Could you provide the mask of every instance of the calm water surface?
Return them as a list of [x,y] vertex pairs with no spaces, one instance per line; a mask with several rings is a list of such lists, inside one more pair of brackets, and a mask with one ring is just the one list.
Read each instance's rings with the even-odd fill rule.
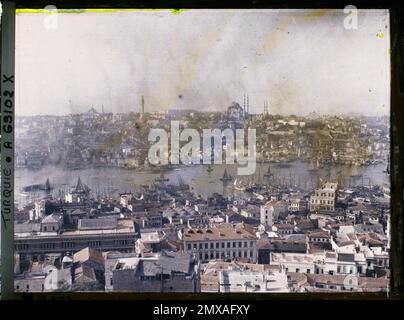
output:
[[[18,205],[23,205],[44,195],[42,192],[24,193],[21,188],[30,185],[44,183],[48,177],[53,188],[52,194],[57,197],[70,191],[77,181],[78,177],[94,191],[104,195],[117,196],[121,192],[137,190],[142,185],[153,183],[154,179],[159,176],[159,173],[139,172],[123,169],[115,168],[64,170],[58,167],[47,166],[39,170],[17,169],[15,175],[15,198]],[[309,163],[297,161],[285,166],[277,164],[258,164],[254,175],[250,177],[238,177],[240,179],[263,183],[267,181],[265,175],[268,170],[268,165],[273,175],[273,183],[282,185],[297,186],[308,191],[315,188],[319,179],[331,181],[337,181],[344,186],[365,185],[389,185],[389,176],[384,171],[387,165],[383,164],[362,167],[358,169],[345,165],[327,165],[315,172],[309,170]],[[176,185],[182,182],[190,185],[195,194],[205,197],[215,192],[226,195],[233,194],[233,182],[224,184],[220,179],[226,166],[228,174],[237,179],[237,165],[212,165],[210,173],[204,165],[196,166],[187,166],[164,172],[170,183]]]

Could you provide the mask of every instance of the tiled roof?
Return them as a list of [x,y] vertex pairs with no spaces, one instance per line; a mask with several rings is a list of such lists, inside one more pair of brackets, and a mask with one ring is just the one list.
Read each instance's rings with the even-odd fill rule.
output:
[[184,241],[204,241],[227,240],[253,240],[257,239],[254,233],[247,229],[243,224],[238,224],[236,225],[224,223],[223,224],[215,225],[211,227],[185,229],[184,234]]
[[171,274],[173,272],[179,272],[187,274],[191,272],[192,264],[192,259],[190,254],[179,252],[168,252],[162,251],[160,256],[155,260],[140,260],[138,269],[137,270],[137,276],[154,276],[161,273],[167,274]]
[[104,265],[104,259],[102,253],[96,249],[87,247],[81,250],[73,255],[73,260],[75,263],[78,262],[83,263],[86,261],[91,260],[103,265]]
[[117,219],[115,218],[98,218],[96,219],[80,219],[78,223],[78,229],[81,230],[91,230],[98,229],[96,230],[107,229],[113,229],[117,228]]

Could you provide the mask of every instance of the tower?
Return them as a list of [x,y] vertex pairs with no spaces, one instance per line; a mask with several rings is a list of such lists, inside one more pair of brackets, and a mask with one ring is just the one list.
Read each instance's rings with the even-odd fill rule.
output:
[[142,115],[144,115],[144,96],[142,95],[141,103],[142,107]]

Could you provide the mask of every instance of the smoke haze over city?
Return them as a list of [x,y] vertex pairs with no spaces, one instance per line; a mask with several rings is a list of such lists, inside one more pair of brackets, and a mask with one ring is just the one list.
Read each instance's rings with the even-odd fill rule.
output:
[[84,112],[93,107],[99,111],[112,112],[140,112],[141,96],[145,97],[147,111],[178,109],[192,109],[204,111],[224,111],[233,100],[242,103],[243,95],[248,93],[252,113],[262,113],[264,102],[268,103],[268,111],[273,114],[289,114],[306,115],[314,111],[321,114],[345,114],[353,112],[371,115],[388,115],[390,95],[389,16],[386,10],[370,10],[358,11],[358,29],[346,29],[343,21],[348,16],[341,10],[187,10],[176,15],[167,10],[139,11],[87,12],[76,14],[58,13],[56,29],[45,29],[44,20],[52,15],[21,13],[16,16],[16,115],[61,114]]

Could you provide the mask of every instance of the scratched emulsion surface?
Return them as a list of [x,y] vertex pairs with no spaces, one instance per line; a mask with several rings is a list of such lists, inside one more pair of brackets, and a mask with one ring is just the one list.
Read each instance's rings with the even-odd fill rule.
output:
[[[324,181],[337,182],[341,189],[369,188],[378,187],[378,197],[389,194],[389,121],[390,109],[389,16],[386,10],[359,10],[354,20],[342,10],[120,10],[59,10],[51,8],[47,10],[18,10],[16,22],[16,154],[15,195],[18,208],[24,211],[36,201],[50,195],[55,199],[64,199],[79,178],[90,187],[94,197],[117,200],[122,192],[141,192],[142,188],[151,188],[162,175],[173,185],[189,185],[192,196],[206,198],[216,193],[232,199],[250,199],[270,186],[308,195]],[[191,165],[187,163],[152,166],[147,155],[151,144],[147,140],[150,129],[159,128],[170,131],[170,120],[178,120],[182,128],[190,128],[199,131],[227,126],[256,129],[257,164],[255,172],[247,177],[239,176],[236,165]],[[27,187],[45,183],[48,178],[53,189],[48,193],[38,190],[31,192]],[[231,176],[225,184],[223,178],[225,170]],[[253,187],[256,192],[247,192]]]

